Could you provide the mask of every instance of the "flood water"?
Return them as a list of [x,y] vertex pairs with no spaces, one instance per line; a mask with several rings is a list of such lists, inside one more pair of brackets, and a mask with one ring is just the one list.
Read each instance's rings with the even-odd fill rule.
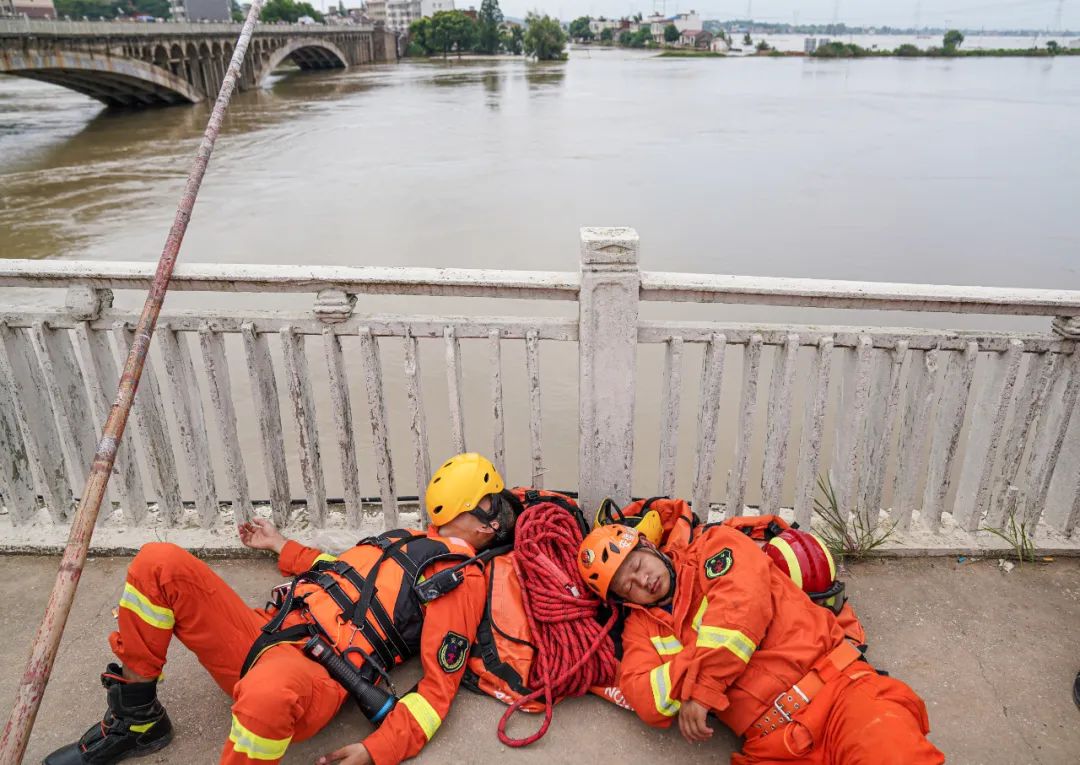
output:
[[[640,232],[642,268],[653,270],[1080,289],[1080,58],[944,60],[662,59],[616,50],[575,51],[566,64],[538,64],[515,60],[403,64],[338,72],[276,76],[261,90],[236,95],[201,192],[181,255],[184,262],[432,266],[577,270],[579,226],[630,225]],[[207,105],[115,113],[78,94],[34,82],[0,77],[0,258],[156,260],[209,111]],[[544,348],[544,434],[552,486],[576,481],[576,368],[560,372],[567,350]],[[817,321],[809,311],[649,305],[649,316]],[[448,447],[441,398],[430,394],[433,461]],[[694,414],[694,400],[684,400],[682,478],[690,473]],[[527,481],[528,446],[510,437],[512,480]],[[407,411],[392,408],[396,441],[408,466]],[[639,397],[639,421],[654,434],[658,405],[653,395]],[[655,485],[655,447],[640,457],[642,492]],[[900,323],[961,326],[965,319],[919,316]],[[424,372],[445,388],[438,347]],[[528,401],[522,384],[507,382],[508,407]],[[394,349],[386,374],[400,382],[400,352]],[[645,376],[655,377],[659,354],[644,354]],[[696,385],[698,361],[688,353],[684,375]],[[483,450],[490,441],[482,424],[469,446]],[[432,308],[404,301],[378,304],[418,312]],[[36,296],[7,290],[3,302],[35,301]],[[1045,328],[1043,320],[1021,320],[1005,326]],[[486,396],[486,368],[471,383]],[[258,443],[254,425],[241,423],[250,444]],[[131,294],[117,302],[134,306],[140,298]]]

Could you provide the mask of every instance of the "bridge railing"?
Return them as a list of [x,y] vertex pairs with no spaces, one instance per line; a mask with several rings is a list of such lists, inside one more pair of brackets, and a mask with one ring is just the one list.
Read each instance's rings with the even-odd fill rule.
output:
[[[178,22],[147,23],[116,21],[87,21],[32,19],[23,17],[0,19],[0,36],[23,35],[48,36],[147,36],[229,34],[235,37],[239,35],[242,24],[210,22],[206,23]],[[311,34],[315,33],[372,31],[373,25],[278,24],[260,24],[256,28],[256,34]]]
[[[821,522],[813,516],[818,480],[832,484],[841,513],[864,528],[893,528],[892,549],[924,552],[990,549],[1000,540],[980,528],[1004,526],[1010,516],[1035,526],[1042,550],[1080,551],[1080,414],[1080,354],[1076,354],[1080,292],[640,272],[637,235],[630,229],[583,229],[580,273],[407,268],[366,268],[192,264],[179,266],[172,287],[184,308],[166,306],[110,488],[114,525],[127,545],[186,530],[208,534],[263,511],[282,524],[353,530],[423,520],[415,498],[444,454],[470,449],[488,453],[513,482],[579,489],[587,511],[604,496],[681,495],[715,517],[780,511],[807,527]],[[23,308],[0,308],[0,482],[9,537],[32,547],[36,531],[63,528],[82,484],[130,339],[137,311],[113,306],[112,291],[145,290],[152,276],[151,264],[0,261],[0,287],[18,289]],[[1042,331],[999,331],[685,319],[684,303],[704,304],[861,310],[1054,317]],[[653,303],[684,318],[648,318]],[[49,287],[67,290],[61,307]]]

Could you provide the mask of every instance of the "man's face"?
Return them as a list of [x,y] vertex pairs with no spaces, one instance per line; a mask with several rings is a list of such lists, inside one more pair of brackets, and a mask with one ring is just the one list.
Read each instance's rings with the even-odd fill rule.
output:
[[640,605],[655,605],[667,597],[671,590],[671,572],[657,553],[649,549],[639,547],[631,552],[617,571],[610,584],[610,592],[628,602]]

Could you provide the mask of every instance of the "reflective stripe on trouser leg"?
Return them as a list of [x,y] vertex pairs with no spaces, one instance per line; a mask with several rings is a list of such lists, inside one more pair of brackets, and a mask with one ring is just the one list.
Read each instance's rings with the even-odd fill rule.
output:
[[242,724],[234,713],[227,745],[222,757],[222,762],[237,763],[252,761],[257,761],[262,763],[279,761],[284,755],[292,739],[291,735],[284,738],[272,738],[259,735]]

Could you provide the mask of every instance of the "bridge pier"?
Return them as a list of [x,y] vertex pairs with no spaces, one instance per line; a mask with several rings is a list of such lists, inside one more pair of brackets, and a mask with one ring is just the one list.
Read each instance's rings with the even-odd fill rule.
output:
[[[0,72],[48,82],[71,88],[113,106],[141,106],[189,103],[215,98],[224,79],[241,25],[225,24],[171,24],[163,26],[123,23],[90,23],[23,20],[0,20]],[[257,27],[242,66],[238,87],[242,90],[256,88],[271,71],[288,59],[302,70],[326,69],[397,61],[394,36],[382,27],[316,27],[301,25],[266,25]]]

